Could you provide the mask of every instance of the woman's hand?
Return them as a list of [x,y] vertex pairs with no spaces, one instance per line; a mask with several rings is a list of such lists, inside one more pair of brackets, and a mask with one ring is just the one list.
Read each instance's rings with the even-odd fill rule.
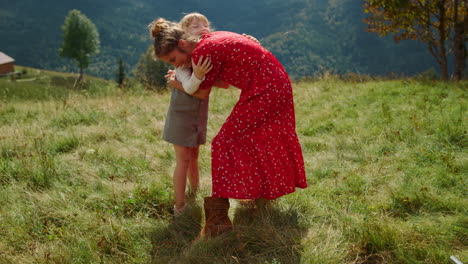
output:
[[195,76],[196,77],[200,80],[202,80],[207,73],[213,68],[213,66],[209,57],[208,57],[203,60],[203,56],[201,56],[198,61],[198,65],[197,63],[196,65],[192,57],[192,69]]

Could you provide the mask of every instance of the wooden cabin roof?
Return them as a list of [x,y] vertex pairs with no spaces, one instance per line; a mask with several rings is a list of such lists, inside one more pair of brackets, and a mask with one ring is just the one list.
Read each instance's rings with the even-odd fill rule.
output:
[[6,53],[0,52],[0,64],[4,64],[12,62],[14,62],[14,59],[5,54]]

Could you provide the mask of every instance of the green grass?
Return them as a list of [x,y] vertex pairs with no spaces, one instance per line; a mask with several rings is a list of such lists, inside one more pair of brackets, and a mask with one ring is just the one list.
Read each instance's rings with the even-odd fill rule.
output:
[[[210,145],[201,148],[200,159],[202,189],[190,211],[179,220],[172,221],[172,175],[175,159],[172,146],[160,139],[170,94],[157,94],[136,88],[121,90],[114,83],[90,78],[86,87],[73,90],[68,75],[38,73],[29,68],[28,73],[36,81],[12,82],[9,78],[0,80],[0,263],[321,263],[449,263],[451,254],[468,263],[467,177],[468,172],[466,95],[468,82],[452,83],[405,80],[343,81],[332,76],[313,81],[294,83],[297,129],[303,149],[309,187],[280,199],[268,210],[261,210],[255,214],[232,201],[231,217],[236,225],[233,232],[211,240],[194,242],[203,223],[202,198],[210,193]],[[214,91],[211,97],[208,142],[214,137],[235,103],[240,91],[235,89]]]

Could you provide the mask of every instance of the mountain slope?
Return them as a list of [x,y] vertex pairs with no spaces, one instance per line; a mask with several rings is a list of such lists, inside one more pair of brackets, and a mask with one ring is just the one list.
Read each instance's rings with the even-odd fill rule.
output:
[[47,0],[40,2],[29,0],[7,2],[3,0],[0,9],[0,27],[1,37],[0,50],[15,58],[17,64],[63,71],[78,71],[73,61],[58,57],[58,50],[61,44],[61,27],[69,9],[79,9],[97,25],[101,41],[101,53],[92,60],[88,73],[107,78],[113,78],[117,70],[118,58],[122,58],[129,72],[133,68],[140,56],[151,43],[145,26],[155,18],[160,16],[177,22],[185,13],[196,11],[203,13],[211,20],[216,30],[225,30],[249,34],[258,38],[262,44],[275,54],[293,77],[309,76],[324,70],[331,70],[339,73],[352,72],[372,74],[385,74],[392,72],[411,74],[436,66],[425,47],[416,42],[406,42],[396,46],[390,38],[382,39],[370,33],[365,32],[365,26],[362,22],[363,15],[360,3],[352,0],[261,0],[255,1],[245,0],[231,1],[199,0],[195,1],[181,0],[176,3],[166,0],[155,1],[145,0],[90,1],[86,0],[71,1]]

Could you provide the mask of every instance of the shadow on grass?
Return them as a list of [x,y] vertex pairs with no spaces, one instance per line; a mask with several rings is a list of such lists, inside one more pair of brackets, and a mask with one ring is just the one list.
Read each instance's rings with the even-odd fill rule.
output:
[[174,221],[166,227],[155,231],[152,237],[153,246],[151,259],[151,263],[254,263],[262,264],[273,263],[300,263],[302,249],[301,240],[305,230],[299,228],[297,211],[293,209],[282,209],[277,206],[259,210],[241,207],[229,209],[234,211],[234,227],[233,231],[212,239],[196,240],[202,225],[202,208],[195,206],[182,217]]

